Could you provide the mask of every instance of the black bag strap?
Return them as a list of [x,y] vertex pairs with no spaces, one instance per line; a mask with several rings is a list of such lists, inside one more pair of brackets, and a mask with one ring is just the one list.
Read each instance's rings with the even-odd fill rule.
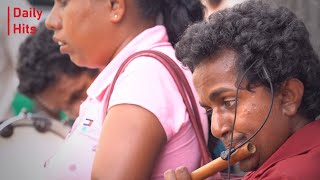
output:
[[106,106],[108,109],[110,99],[116,82],[121,73],[123,72],[130,62],[134,60],[138,57],[144,56],[153,58],[157,60],[163,64],[169,72],[175,82],[182,97],[188,113],[199,144],[201,154],[202,158],[202,164],[207,164],[210,160],[210,156],[208,152],[206,143],[199,113],[197,104],[191,88],[183,72],[180,68],[170,57],[163,53],[158,51],[150,50],[143,50],[145,51],[140,51],[133,54],[128,57],[122,64],[118,70],[111,85],[110,89],[107,93],[106,102]]

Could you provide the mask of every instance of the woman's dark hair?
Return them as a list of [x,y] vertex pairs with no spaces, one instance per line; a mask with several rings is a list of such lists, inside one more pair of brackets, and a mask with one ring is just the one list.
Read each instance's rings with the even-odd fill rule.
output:
[[268,69],[273,86],[277,92],[283,83],[287,80],[293,78],[299,79],[304,85],[304,95],[299,110],[299,114],[313,121],[320,112],[320,63],[319,58],[310,44],[309,34],[303,22],[296,17],[289,9],[281,7],[274,8],[269,4],[259,1],[253,0],[219,12],[210,16],[208,21],[198,23],[188,28],[184,34],[181,40],[176,46],[176,56],[187,66],[193,71],[202,62],[209,59],[223,50],[228,49],[235,51],[238,55],[238,59],[236,65],[238,80],[247,68],[255,62],[255,63],[245,77],[248,82],[248,89],[256,85],[262,85],[269,88],[268,82],[264,77],[262,71],[263,65]]
[[188,26],[195,22],[201,21],[203,18],[203,6],[200,0],[136,0],[141,13],[142,17],[148,17],[146,18],[156,19],[161,13],[163,17],[163,23],[168,33],[170,43],[174,46],[182,34]]
[[58,80],[61,75],[66,75],[72,77],[76,77],[83,73],[87,73],[93,77],[94,77],[98,74],[98,70],[79,67],[72,63],[68,55],[64,55],[60,53],[59,49],[59,45],[53,41],[52,37],[54,32],[47,29],[46,28],[43,20],[38,27],[36,33],[29,36],[27,38],[20,46],[19,52],[17,72],[19,80],[18,90],[22,93],[32,98],[55,84]]

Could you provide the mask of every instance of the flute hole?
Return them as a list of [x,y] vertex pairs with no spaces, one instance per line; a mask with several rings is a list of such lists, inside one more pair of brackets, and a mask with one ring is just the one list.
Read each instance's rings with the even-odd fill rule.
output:
[[255,153],[256,149],[255,145],[251,143],[248,143],[247,149],[251,154]]

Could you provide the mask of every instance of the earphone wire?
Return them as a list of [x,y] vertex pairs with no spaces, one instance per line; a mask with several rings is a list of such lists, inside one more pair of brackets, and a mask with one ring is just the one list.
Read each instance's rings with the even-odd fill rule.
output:
[[237,150],[239,148],[248,142],[254,137],[255,137],[258,132],[263,128],[269,117],[273,106],[274,96],[274,92],[272,83],[268,72],[265,66],[262,67],[265,78],[268,80],[270,88],[271,94],[271,101],[269,110],[262,124],[256,132],[249,138],[245,141],[243,142],[239,145],[234,148],[232,148],[233,136],[236,119],[238,98],[238,94],[239,88],[246,74],[253,66],[256,62],[256,61],[249,66],[242,76],[237,86],[236,94],[235,109],[234,121],[233,122],[232,131],[230,139],[230,146],[228,150],[228,157],[227,155],[228,161],[228,180],[230,180],[230,160],[231,154]]
[[233,139],[234,128],[235,126],[237,112],[238,98],[239,88],[246,74],[253,66],[257,61],[257,60],[253,62],[246,70],[242,76],[237,86],[236,93],[235,107],[234,120],[233,122],[231,135],[230,140],[230,145],[228,151],[228,157],[227,155],[228,161],[228,180],[230,180],[230,168],[231,170],[230,161],[231,151]]
[[[270,84],[271,99],[271,103],[269,109],[269,110],[264,121],[258,130],[249,138],[245,141],[236,147],[235,146],[234,150],[231,151],[235,152],[234,151],[242,146],[248,142],[262,129],[270,115],[273,105],[274,99],[274,92],[272,83],[270,78],[268,78],[269,86]],[[263,70],[267,73],[266,69]]]

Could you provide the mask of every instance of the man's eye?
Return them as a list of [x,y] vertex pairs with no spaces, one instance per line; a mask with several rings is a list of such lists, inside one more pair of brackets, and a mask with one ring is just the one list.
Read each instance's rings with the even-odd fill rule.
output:
[[236,101],[233,99],[231,100],[225,100],[224,102],[224,106],[228,108],[232,108],[235,104]]
[[212,114],[212,109],[210,108],[208,109],[206,109],[206,114],[209,116],[213,115]]

